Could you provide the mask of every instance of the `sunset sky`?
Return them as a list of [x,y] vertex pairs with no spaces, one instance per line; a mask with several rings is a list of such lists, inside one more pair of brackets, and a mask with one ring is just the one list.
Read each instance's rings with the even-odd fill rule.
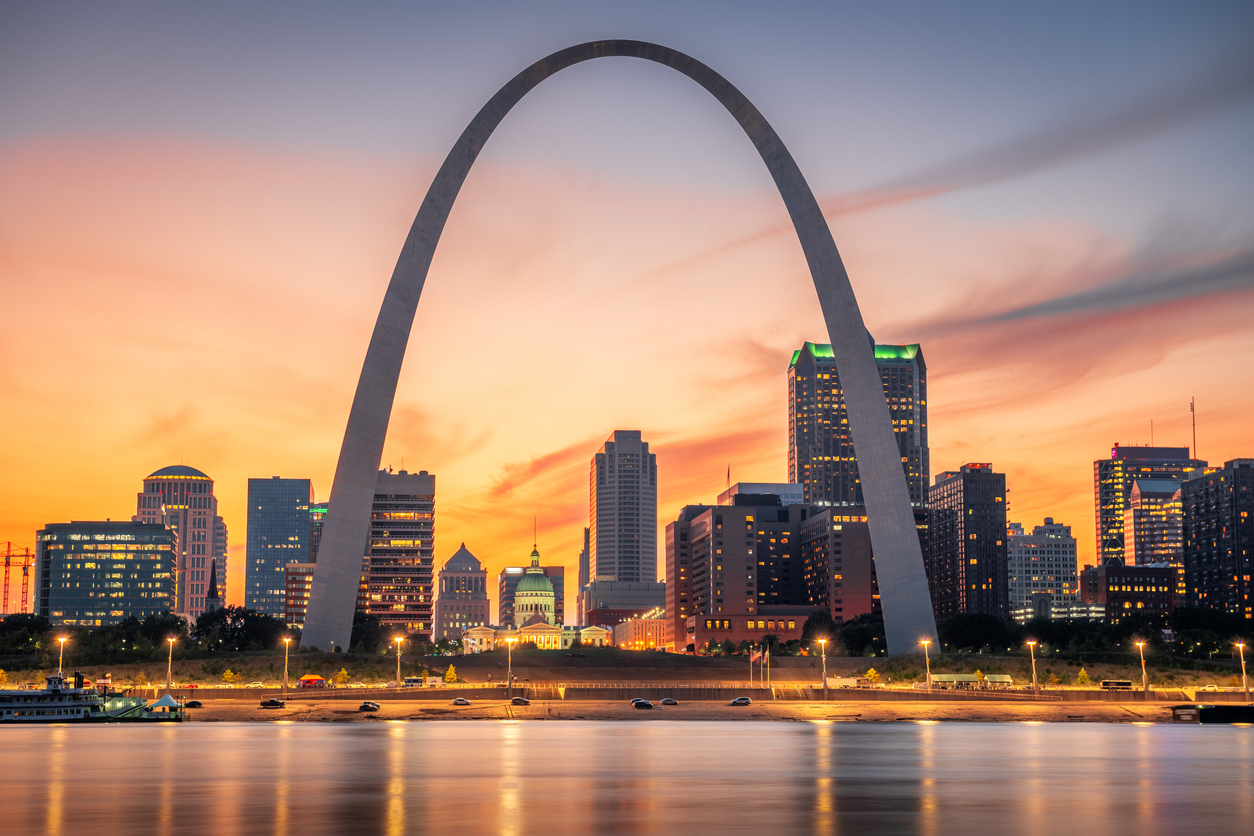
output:
[[[555,49],[597,38],[651,39],[691,54],[737,84],[779,131],[825,209],[870,330],[880,342],[921,342],[928,366],[932,474],[982,460],[1007,473],[1011,520],[1038,526],[1046,515],[1074,527],[1083,564],[1094,556],[1093,461],[1123,443],[1175,445],[1191,445],[1189,399],[1196,396],[1198,453],[1212,463],[1254,454],[1254,11],[1248,2],[1058,4],[604,3],[69,3],[13,2],[0,7],[0,427],[0,541],[33,547],[35,529],[53,521],[130,518],[145,474],[181,462],[212,475],[232,545],[228,602],[242,604],[247,477],[309,477],[325,499],[370,331],[401,244],[437,166],[474,113],[510,76]],[[712,501],[726,481],[786,480],[788,358],[803,340],[828,341],[811,281],[780,199],[751,145],[711,97],[674,71],[631,59],[605,59],[565,70],[528,96],[494,134],[461,193],[430,271],[401,380],[383,464],[437,474],[437,566],[464,541],[490,572],[526,561],[536,515],[543,561],[575,568],[588,510],[588,460],[614,429],[640,429],[658,457],[660,528],[685,504]]]

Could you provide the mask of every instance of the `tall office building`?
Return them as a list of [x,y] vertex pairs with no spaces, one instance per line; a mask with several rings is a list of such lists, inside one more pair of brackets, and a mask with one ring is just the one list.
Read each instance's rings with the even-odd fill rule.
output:
[[432,637],[435,642],[442,639],[460,642],[464,631],[473,627],[490,625],[491,621],[490,601],[487,590],[487,574],[480,562],[463,544],[446,562],[440,571],[438,579],[438,595],[434,608],[434,628]]
[[935,614],[938,621],[963,613],[981,613],[1009,618],[1009,577],[1007,559],[1007,532],[1005,475],[993,471],[990,463],[972,463],[961,466],[960,470],[938,474],[928,493],[930,553],[925,559]]
[[587,585],[591,580],[590,567],[590,529],[585,526],[583,536],[583,546],[579,557],[578,580],[578,588],[581,589]]
[[114,625],[128,618],[140,619],[172,610],[175,591],[175,568],[177,561],[177,536],[173,530],[159,523],[107,522],[76,522],[47,525],[36,533],[35,578],[35,613],[49,619],[52,623],[93,627]]
[[435,476],[423,471],[415,474],[402,470],[395,473],[382,469],[378,474],[372,510],[369,547],[363,569],[361,603],[365,611],[378,617],[385,627],[409,633],[431,634],[433,630],[433,587]]
[[590,572],[592,581],[657,582],[657,477],[656,458],[642,440],[640,431],[616,431],[592,458],[590,470]]
[[[789,369],[789,440],[788,481],[805,485],[805,502],[821,506],[860,506],[864,504],[853,441],[848,424],[846,408],[831,345],[806,342],[793,356]],[[874,345],[874,350],[901,455],[912,504],[916,507],[925,506],[930,468],[927,429],[927,373],[920,345]]]
[[193,623],[204,612],[210,579],[211,564],[216,562],[217,580],[220,589],[226,588],[228,574],[226,525],[218,514],[213,479],[195,468],[179,465],[160,469],[143,479],[143,492],[137,495],[137,511],[133,521],[163,525],[175,533],[174,596],[171,603],[172,611],[186,617]]
[[1188,447],[1121,447],[1117,444],[1112,448],[1110,458],[1094,461],[1095,510],[1098,566],[1113,560],[1123,561],[1125,552],[1124,521],[1134,482],[1138,479],[1181,481],[1208,464],[1204,461],[1190,458]]
[[1128,566],[1168,564],[1175,570],[1176,580],[1174,593],[1182,603],[1185,599],[1187,590],[1183,557],[1183,542],[1181,484],[1174,480],[1135,479],[1129,496],[1124,519],[1124,564]]
[[309,559],[311,563],[316,563],[317,556],[320,545],[323,526],[329,503],[325,502],[317,503],[311,502],[309,508]]
[[308,479],[274,478],[249,478],[248,483],[248,499],[245,598],[245,607],[274,617],[285,618],[287,606],[287,582],[285,568],[290,563],[305,564],[310,562],[310,508],[313,498],[312,482]]
[[310,595],[315,564],[311,563],[287,563],[283,571],[286,595],[284,620],[290,629],[302,629]]
[[1185,571],[1189,604],[1195,606],[1220,610],[1254,619],[1254,583],[1251,579],[1254,574],[1254,459],[1244,458],[1227,461],[1223,467],[1197,471],[1181,487]]
[[[1052,518],[1046,517],[1042,525],[1034,528],[1031,534],[1026,534],[1021,524],[1008,523],[1007,553],[1009,588],[1009,607],[1016,618],[1051,617],[1055,609],[1064,609],[1078,601],[1078,571],[1076,541],[1072,535],[1070,526],[1056,524]],[[1030,608],[1031,615],[1024,613]]]

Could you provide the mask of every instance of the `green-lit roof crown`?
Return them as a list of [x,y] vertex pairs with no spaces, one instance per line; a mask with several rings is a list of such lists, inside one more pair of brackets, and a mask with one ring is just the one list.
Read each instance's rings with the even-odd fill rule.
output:
[[[921,348],[920,344],[898,345],[883,345],[877,344],[873,347],[876,361],[885,360],[915,360]],[[801,349],[794,351],[789,368],[794,367],[800,358],[803,351],[807,351],[816,359],[833,359],[834,355],[831,344],[817,344],[806,341]]]

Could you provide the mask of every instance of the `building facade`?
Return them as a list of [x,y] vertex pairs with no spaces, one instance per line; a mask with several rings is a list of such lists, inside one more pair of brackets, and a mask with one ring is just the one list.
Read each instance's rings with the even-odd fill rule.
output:
[[139,619],[173,610],[175,598],[175,569],[178,557],[176,533],[159,523],[105,521],[49,524],[36,533],[35,578],[35,613],[49,619],[52,623],[90,627],[110,626],[131,617]]
[[[515,598],[518,585],[526,574],[529,568],[521,566],[517,567],[505,567],[498,575],[498,623],[502,625],[515,625],[517,621],[515,614]],[[553,590],[554,600],[554,617],[557,624],[565,624],[565,594],[564,590],[565,566],[540,566],[541,571],[548,580]]]
[[615,647],[633,650],[649,650],[666,649],[665,628],[666,620],[662,618],[632,618],[614,625],[613,630],[613,643]]
[[245,594],[245,607],[274,617],[285,618],[287,597],[285,568],[288,563],[310,564],[310,509],[313,499],[312,482],[308,479],[297,479],[276,476],[269,478],[249,478],[248,483],[248,501]]
[[1228,460],[1223,467],[1197,472],[1182,485],[1181,491],[1185,569],[1188,601],[1194,606],[1220,610],[1254,619],[1254,583],[1250,580],[1254,574],[1254,458]]
[[553,585],[540,565],[540,554],[534,545],[530,558],[530,564],[515,587],[513,605],[515,626],[521,627],[540,622],[560,626],[556,619],[555,591]]
[[1126,512],[1134,483],[1137,479],[1182,481],[1190,474],[1206,466],[1206,462],[1190,458],[1189,448],[1159,447],[1122,447],[1117,444],[1112,448],[1110,458],[1094,461],[1095,518],[1098,551],[1096,564],[1100,565],[1112,558],[1123,561],[1125,557],[1124,527]]
[[283,568],[285,591],[285,609],[284,620],[290,629],[303,629],[304,620],[310,594],[315,564],[310,563],[288,563]]
[[717,496],[717,505],[729,505],[736,504],[735,497],[742,495],[767,495],[777,497],[782,506],[806,504],[805,495],[805,485],[798,483],[743,483],[739,482],[731,485]]
[[423,471],[412,473],[402,470],[394,473],[389,469],[378,472],[372,508],[369,546],[363,569],[359,608],[379,618],[385,628],[406,633],[420,633],[430,638],[432,630],[434,594],[433,579],[435,512],[435,476]]
[[138,522],[163,525],[175,534],[174,596],[171,605],[171,611],[184,616],[192,623],[204,612],[210,577],[216,562],[217,582],[222,589],[226,587],[228,574],[226,525],[217,512],[218,505],[212,478],[195,468],[179,465],[160,469],[143,479],[143,492],[137,495],[137,512],[133,519]]
[[1105,606],[1105,620],[1116,623],[1132,615],[1164,615],[1174,611],[1176,570],[1168,564],[1125,566],[1113,562],[1097,568],[1098,603]]
[[657,582],[657,475],[656,458],[637,430],[618,430],[610,437],[593,457],[590,465],[589,536],[589,569],[592,581]]
[[[789,433],[788,474],[790,482],[805,485],[804,502],[818,506],[864,506],[864,501],[846,407],[831,345],[806,342],[793,356],[788,372],[789,396]],[[875,345],[874,352],[892,418],[912,505],[925,506],[930,469],[927,429],[927,371],[920,345]]]
[[1009,608],[1016,613],[1027,607],[1032,607],[1034,612],[1051,618],[1055,607],[1064,607],[1078,601],[1078,570],[1076,540],[1072,535],[1070,526],[1056,524],[1053,518],[1046,517],[1042,525],[1034,528],[1031,534],[1026,534],[1019,523],[1009,523],[1007,533],[1007,565],[1009,589]]
[[491,621],[491,606],[487,591],[487,574],[480,562],[462,543],[457,552],[448,559],[440,571],[438,581],[438,595],[434,608],[434,630],[432,637],[434,641],[445,640],[460,641],[462,633],[471,627],[488,625]]
[[315,564],[320,545],[325,516],[328,508],[328,503],[324,502],[319,503],[311,502],[309,506],[309,561]]
[[1010,615],[1005,475],[993,471],[990,463],[972,463],[961,466],[960,470],[938,474],[928,493],[929,517],[929,552],[925,558],[935,614],[938,621],[963,613],[982,613],[1006,618]]

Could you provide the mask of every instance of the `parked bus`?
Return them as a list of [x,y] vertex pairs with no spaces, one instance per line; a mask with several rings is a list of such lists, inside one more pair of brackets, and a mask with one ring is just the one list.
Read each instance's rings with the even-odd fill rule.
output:
[[1123,690],[1132,691],[1132,681],[1128,680],[1102,680],[1100,686],[1102,690],[1115,691]]

